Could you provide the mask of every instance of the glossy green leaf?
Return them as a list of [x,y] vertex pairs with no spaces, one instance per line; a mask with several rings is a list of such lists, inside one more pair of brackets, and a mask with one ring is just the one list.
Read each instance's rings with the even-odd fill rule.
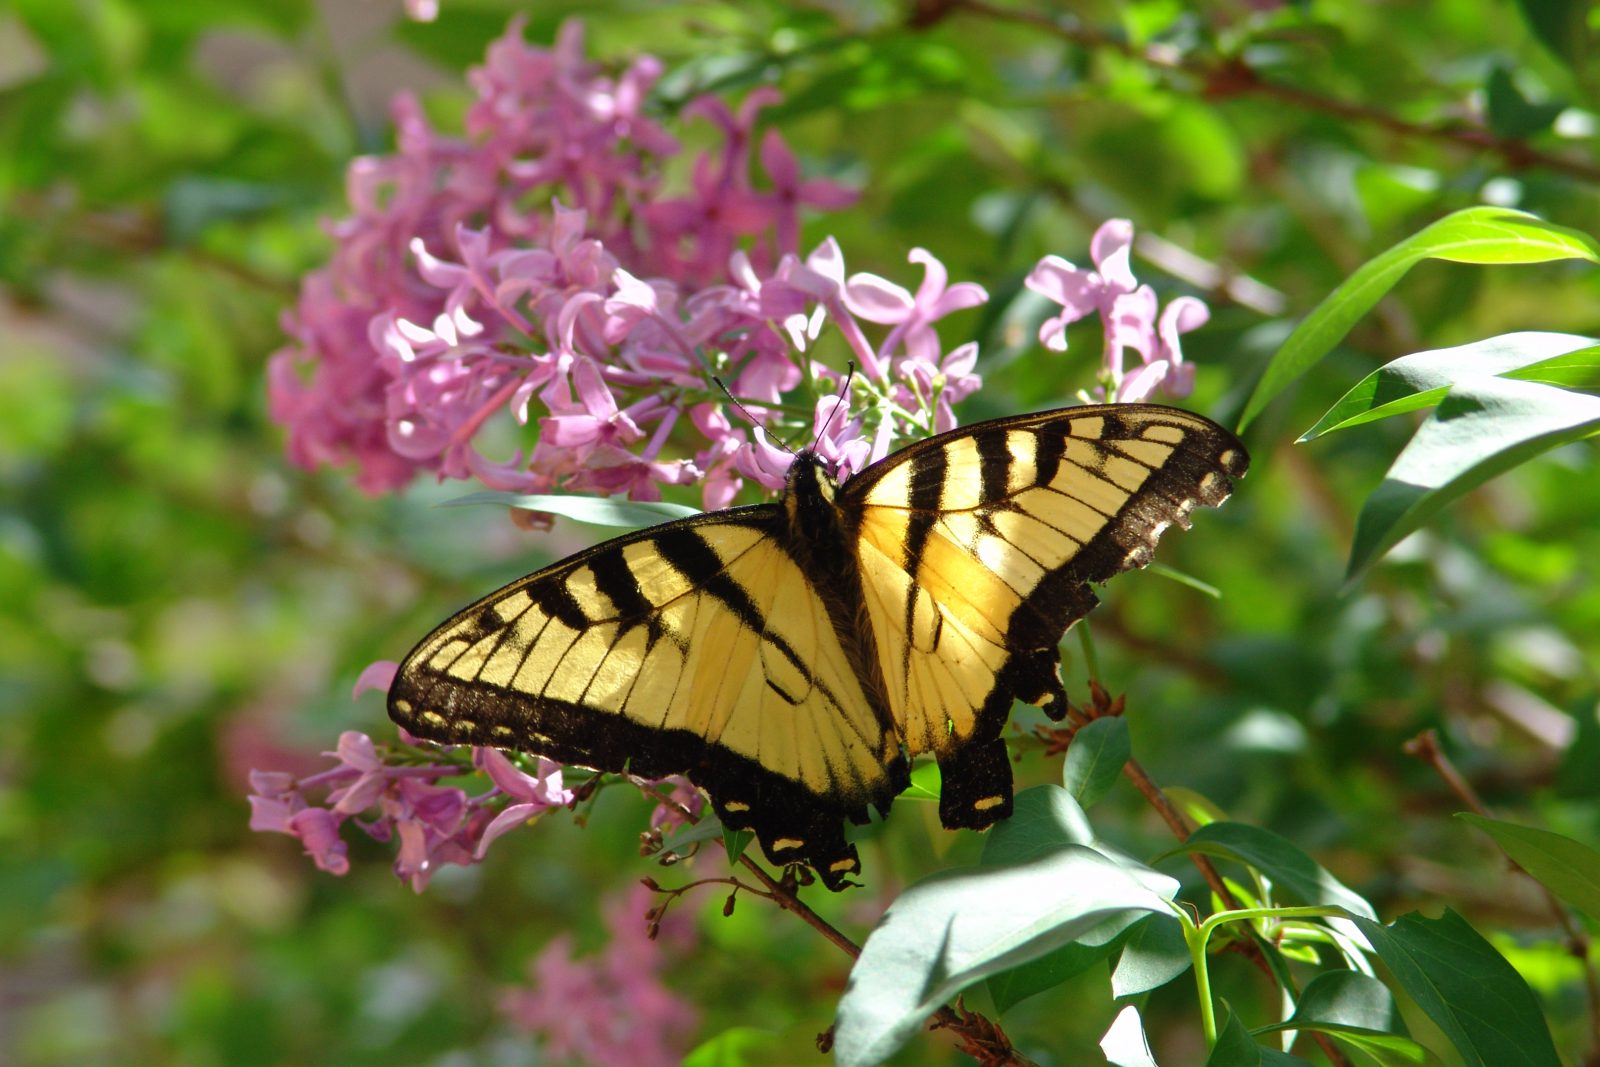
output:
[[1349,390],[1299,441],[1306,442],[1333,431],[1436,405],[1456,383],[1473,377],[1498,375],[1562,385],[1584,385],[1600,377],[1600,349],[1592,338],[1563,333],[1517,332],[1451,348],[1419,352],[1396,359],[1371,374]]
[[1063,785],[1083,808],[1090,807],[1107,793],[1121,776],[1122,770],[1132,755],[1127,723],[1120,717],[1110,716],[1095,719],[1078,730],[1073,736],[1064,762]]
[[922,1028],[935,1009],[975,982],[1043,955],[1100,926],[1108,918],[1121,912],[1166,912],[1167,898],[1153,891],[1120,864],[1082,845],[1068,845],[1024,864],[947,871],[913,885],[898,897],[865,943],[839,1006],[835,1037],[835,1060],[843,1067],[864,1067],[882,1062]]
[[1266,876],[1285,900],[1306,905],[1335,905],[1354,915],[1374,917],[1376,913],[1365,899],[1342,884],[1304,852],[1286,839],[1266,829],[1241,823],[1217,822],[1198,828],[1176,852],[1196,852],[1236,861]]
[[1461,916],[1447,909],[1439,919],[1427,919],[1413,912],[1386,926],[1362,917],[1354,920],[1399,984],[1447,1036],[1469,1067],[1557,1067],[1560,1063],[1537,999],[1519,974]]
[[1429,258],[1472,264],[1514,264],[1578,258],[1600,263],[1600,243],[1584,233],[1548,223],[1526,213],[1498,207],[1479,206],[1458,211],[1437,221],[1364,264],[1322,302],[1297,327],[1270,362],[1247,403],[1239,424],[1248,425],[1268,403],[1322,358],[1342,339],[1359,319],[1417,263]]
[[1181,923],[1174,917],[1152,915],[1140,921],[1128,937],[1111,977],[1113,996],[1118,999],[1135,996],[1163,986],[1188,971],[1192,964]]
[[1600,919],[1600,852],[1566,836],[1545,830],[1487,818],[1471,813],[1460,813],[1458,817],[1489,834],[1504,851],[1531,876],[1564,901],[1592,918]]
[[445,501],[441,506],[493,505],[558,515],[592,525],[612,527],[639,528],[677,519],[703,514],[695,508],[663,501],[634,501],[629,499],[557,494],[521,494],[497,491],[482,491]]
[[1452,389],[1398,457],[1359,514],[1346,576],[1353,578],[1409,533],[1414,532],[1452,501],[1491,478],[1549,450],[1600,431],[1600,397],[1529,382],[1486,377],[1461,383]]
[[1149,1046],[1138,1009],[1130,1005],[1120,1011],[1100,1041],[1099,1046],[1107,1061],[1115,1067],[1158,1067]]

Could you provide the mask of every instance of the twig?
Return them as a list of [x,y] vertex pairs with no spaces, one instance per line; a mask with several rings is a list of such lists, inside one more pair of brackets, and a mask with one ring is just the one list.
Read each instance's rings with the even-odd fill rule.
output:
[[[1592,1048],[1586,1064],[1600,1064],[1600,976],[1589,959],[1591,942],[1585,931],[1575,923],[1556,895],[1507,854],[1506,857],[1512,868],[1535,882],[1566,937],[1568,951],[1583,964],[1588,1003]],[[1496,818],[1443,751],[1436,731],[1428,728],[1402,745],[1402,750],[1432,767],[1453,794],[1475,813],[1485,818]]]

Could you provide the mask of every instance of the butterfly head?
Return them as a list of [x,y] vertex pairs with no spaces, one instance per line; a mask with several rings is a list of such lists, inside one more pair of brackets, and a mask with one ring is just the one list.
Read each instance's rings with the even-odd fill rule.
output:
[[820,500],[832,505],[837,489],[837,482],[824,459],[812,449],[803,449],[796,454],[787,474],[785,499],[792,501],[798,498]]

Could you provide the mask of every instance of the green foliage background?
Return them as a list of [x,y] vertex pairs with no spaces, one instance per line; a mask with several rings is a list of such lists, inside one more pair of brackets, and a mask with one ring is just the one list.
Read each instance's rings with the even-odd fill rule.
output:
[[[494,1016],[496,994],[555,933],[600,944],[600,900],[645,875],[688,880],[636,856],[644,803],[612,790],[583,831],[558,816],[498,844],[489,862],[415,895],[392,878],[384,849],[356,843],[347,879],[317,873],[289,839],[248,833],[245,774],[251,765],[309,769],[345,728],[389,736],[377,697],[346,698],[362,666],[397,654],[465,598],[591,540],[582,528],[530,540],[493,513],[431,510],[460,486],[366,500],[338,472],[291,469],[265,412],[262,370],[299,277],[329,253],[318,220],[342,214],[342,173],[351,156],[388,147],[384,102],[398,87],[418,88],[441,125],[456,124],[467,93],[460,75],[517,8],[446,0],[436,24],[405,23],[398,4],[19,2],[0,10],[0,1061],[22,1065],[536,1063],[538,1055]],[[854,5],[607,2],[530,8],[527,36],[547,42],[566,13],[583,12],[593,56],[611,62],[648,50],[669,64],[660,106],[672,110],[695,91],[778,83],[788,100],[771,113],[811,171],[859,181],[864,199],[806,236],[836,235],[851,266],[915,284],[905,253],[920,244],[995,298],[946,326],[982,339],[986,388],[961,411],[964,421],[1059,403],[1091,383],[1098,354],[1090,331],[1065,355],[1041,353],[1015,300],[1027,267],[1048,251],[1082,262],[1098,222],[1126,215],[1148,239],[1134,268],[1165,291],[1206,294],[1213,322],[1184,340],[1201,380],[1190,406],[1230,419],[1289,326],[1360,263],[1444,212],[1482,202],[1508,203],[1570,227],[1600,231],[1590,25],[1578,3],[1142,3],[1074,5],[1064,32],[978,5]],[[1421,265],[1348,341],[1250,429],[1255,468],[1232,502],[1163,546],[1162,560],[1224,590],[1220,601],[1149,574],[1114,582],[1091,621],[1105,680],[1126,691],[1134,751],[1155,778],[1292,839],[1392,915],[1450,904],[1491,937],[1538,991],[1563,1053],[1575,1063],[1589,1048],[1582,983],[1540,899],[1472,829],[1449,816],[1460,802],[1400,745],[1428,728],[1500,813],[1592,842],[1597,838],[1600,493],[1592,444],[1568,446],[1472,494],[1347,592],[1341,589],[1354,516],[1414,425],[1397,419],[1304,446],[1291,444],[1351,383],[1391,357],[1521,328],[1600,333],[1600,285],[1589,266],[1490,269]],[[781,1035],[766,1063],[817,1063],[811,1037],[829,1025],[847,961],[794,918],[744,899],[730,919],[708,890],[696,950],[672,969],[673,984],[702,1007],[701,1039],[741,1023]],[[931,807],[907,801],[863,848],[868,889],[818,905],[859,940],[898,884],[978,853],[982,839],[939,831]],[[1006,1030],[1042,1063],[1089,1062],[1115,1010],[1099,970],[1008,1012]],[[1094,811],[1099,832],[1147,857],[1172,842],[1135,793],[1121,785]],[[1146,1011],[1166,1062],[1199,1062],[1190,989],[1160,991]],[[1250,968],[1219,963],[1221,990],[1253,1026],[1272,1012]],[[1059,779],[1059,764],[1020,744],[1022,782]],[[906,1063],[959,1058],[935,1037],[903,1054]],[[1069,689],[1082,697],[1082,661],[1069,641]]]

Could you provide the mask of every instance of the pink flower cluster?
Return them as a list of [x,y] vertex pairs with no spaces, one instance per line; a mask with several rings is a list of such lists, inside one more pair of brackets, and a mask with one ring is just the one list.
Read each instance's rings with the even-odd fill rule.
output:
[[[1131,271],[1132,222],[1115,218],[1102,224],[1091,241],[1091,254],[1096,270],[1082,270],[1058,256],[1048,256],[1026,277],[1025,286],[1063,306],[1062,313],[1045,321],[1038,336],[1047,349],[1066,350],[1066,325],[1097,312],[1101,316],[1104,338],[1100,396],[1120,403],[1147,400],[1159,388],[1175,398],[1188,395],[1193,389],[1194,367],[1183,362],[1178,336],[1202,326],[1210,316],[1205,303],[1185,295],[1172,300],[1157,318],[1158,300],[1152,287],[1138,284]],[[1143,364],[1129,374],[1124,367],[1124,352],[1130,348],[1139,354]]]
[[[355,461],[358,484],[372,493],[396,489],[422,470],[515,491],[571,490],[656,498],[662,485],[702,482],[707,507],[725,506],[748,478],[779,487],[788,456],[732,422],[716,376],[771,430],[818,432],[821,452],[846,474],[885,454],[896,436],[953,427],[952,406],[977,387],[974,345],[944,352],[933,323],[988,298],[976,284],[947,285],[946,269],[926,250],[912,251],[925,276],[916,294],[873,274],[845,274],[843,255],[829,239],[802,261],[796,252],[802,210],[845,207],[856,194],[832,182],[803,179],[795,155],[776,131],[754,133],[759,111],[779,98],[774,89],[755,89],[736,110],[711,95],[689,104],[682,115],[711,122],[722,144],[696,160],[688,193],[667,196],[660,173],[679,145],[647,112],[646,96],[661,67],[646,56],[612,79],[582,57],[579,25],[569,22],[549,51],[527,45],[516,24],[470,76],[477,94],[461,140],[438,134],[409,97],[396,102],[399,151],[352,164],[348,192],[354,214],[331,228],[338,247],[329,266],[308,276],[286,326],[294,342],[273,356],[269,373],[270,410],[288,428],[290,457],[305,466]],[[841,405],[841,376],[808,355],[825,323],[832,321],[862,370]],[[496,415],[538,424],[536,435],[517,430]],[[526,458],[507,435],[533,438]],[[862,323],[884,328],[875,344]]]
[[[348,848],[340,829],[349,821],[378,842],[399,841],[394,867],[396,874],[420,893],[442,864],[469,865],[482,859],[489,845],[498,837],[548,810],[572,804],[573,792],[563,787],[561,767],[540,759],[534,776],[517,769],[505,755],[492,749],[474,749],[471,768],[451,763],[387,764],[367,735],[351,730],[341,735],[336,751],[324,754],[338,759],[337,767],[300,780],[284,772],[251,771],[251,829],[285,833],[298,838],[319,869],[342,876],[349,869]],[[461,789],[438,784],[441,779],[462,775],[475,767],[487,775],[494,788],[474,798]],[[313,803],[307,795],[327,791],[322,804]]]
[[557,937],[528,965],[532,986],[507,989],[500,1000],[500,1012],[518,1028],[542,1038],[544,1057],[553,1062],[583,1064],[595,1067],[669,1067],[681,1061],[684,1041],[694,1030],[697,1018],[694,1007],[665,987],[661,977],[668,963],[663,947],[682,950],[692,934],[687,920],[671,912],[657,921],[645,919],[653,903],[651,891],[636,885],[624,899],[611,901],[606,914],[613,938],[598,956],[574,960],[570,937]]

